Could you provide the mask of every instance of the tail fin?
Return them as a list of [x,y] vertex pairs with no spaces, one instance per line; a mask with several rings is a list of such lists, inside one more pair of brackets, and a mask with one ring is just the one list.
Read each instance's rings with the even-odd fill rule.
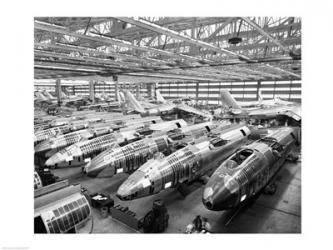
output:
[[61,98],[65,98],[64,99],[68,98],[68,97],[61,89],[60,92]]
[[55,97],[51,95],[48,91],[44,90],[43,94],[48,98],[51,100],[57,99]]
[[48,99],[48,98],[44,96],[41,92],[37,91],[35,92],[37,93],[35,93],[38,99],[42,100],[43,101],[47,101]]
[[144,99],[140,93],[139,91],[137,94],[137,100],[139,101],[143,101]]
[[126,90],[125,93],[126,101],[128,104],[130,106],[136,111],[140,113],[144,113],[145,111],[141,104],[139,103],[130,91]]
[[157,101],[158,101],[162,103],[166,103],[166,101],[159,91],[160,90],[156,90],[156,97]]
[[222,104],[228,107],[229,108],[241,110],[241,108],[237,103],[236,101],[227,90],[221,90],[220,94],[221,96],[221,100]]
[[119,91],[118,91],[117,95],[118,93],[118,101],[121,103],[125,103],[126,100],[123,92]]

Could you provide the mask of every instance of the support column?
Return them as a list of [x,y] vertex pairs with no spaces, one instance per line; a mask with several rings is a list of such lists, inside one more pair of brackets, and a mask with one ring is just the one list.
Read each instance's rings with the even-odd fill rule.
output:
[[119,100],[118,99],[119,94],[118,83],[118,76],[114,75],[113,76],[113,80],[115,84],[115,100],[117,101],[121,101]]
[[157,99],[157,95],[156,92],[158,89],[158,82],[155,82],[154,85],[154,98]]
[[197,82],[196,85],[196,94],[195,92],[196,96],[196,105],[198,105],[198,101],[199,89],[199,82]]
[[60,79],[56,79],[56,93],[58,104],[59,107],[61,104],[61,81]]
[[136,89],[136,98],[139,99],[140,93],[140,87],[138,83],[135,85]]
[[152,98],[152,84],[151,83],[147,83],[146,87],[147,85],[147,90],[148,98]]
[[151,97],[152,99],[156,99],[156,83],[152,83],[151,86]]
[[92,80],[90,80],[89,83],[89,98],[92,102],[94,105],[95,101],[95,82]]
[[261,88],[261,81],[258,81],[257,84],[256,98],[258,101],[259,99],[259,91]]

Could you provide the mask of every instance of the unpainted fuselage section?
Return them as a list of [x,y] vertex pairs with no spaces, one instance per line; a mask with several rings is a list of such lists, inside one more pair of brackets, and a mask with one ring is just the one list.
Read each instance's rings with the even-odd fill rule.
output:
[[288,127],[283,127],[275,131],[271,134],[240,149],[221,164],[213,174],[205,187],[203,194],[203,202],[207,209],[216,211],[234,208],[246,200],[258,193],[271,179],[277,172],[283,164],[288,154],[292,149],[297,140],[298,134],[294,128]]

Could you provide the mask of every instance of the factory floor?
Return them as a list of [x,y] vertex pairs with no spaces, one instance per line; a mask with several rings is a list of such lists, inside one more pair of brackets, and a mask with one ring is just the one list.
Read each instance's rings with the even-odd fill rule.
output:
[[[63,179],[69,178],[70,183],[81,183],[90,193],[101,192],[110,194],[114,199],[116,204],[129,207],[130,210],[136,213],[139,218],[143,217],[152,207],[153,201],[157,199],[161,199],[165,202],[169,215],[169,225],[165,233],[183,233],[187,225],[198,215],[208,218],[212,228],[211,233],[301,233],[301,157],[297,163],[287,162],[276,176],[275,181],[277,185],[277,190],[275,194],[271,195],[262,194],[256,199],[236,210],[224,212],[215,212],[207,210],[202,203],[201,198],[204,185],[198,181],[194,183],[188,188],[193,192],[184,197],[176,190],[172,189],[165,191],[153,196],[131,201],[121,201],[114,195],[121,183],[126,179],[127,175],[122,174],[112,178],[100,178],[92,179],[81,174],[80,168],[60,169],[53,170],[54,174]],[[78,229],[78,233],[114,233],[137,233],[135,230],[110,217],[106,218],[102,217],[97,209],[92,209],[93,213],[93,220],[88,221],[84,226]]]

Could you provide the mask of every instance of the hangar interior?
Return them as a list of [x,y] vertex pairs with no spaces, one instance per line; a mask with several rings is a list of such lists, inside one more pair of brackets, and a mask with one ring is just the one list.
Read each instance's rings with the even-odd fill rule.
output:
[[34,116],[35,216],[34,221],[35,233],[215,233],[301,233],[301,18],[292,17],[34,17]]

